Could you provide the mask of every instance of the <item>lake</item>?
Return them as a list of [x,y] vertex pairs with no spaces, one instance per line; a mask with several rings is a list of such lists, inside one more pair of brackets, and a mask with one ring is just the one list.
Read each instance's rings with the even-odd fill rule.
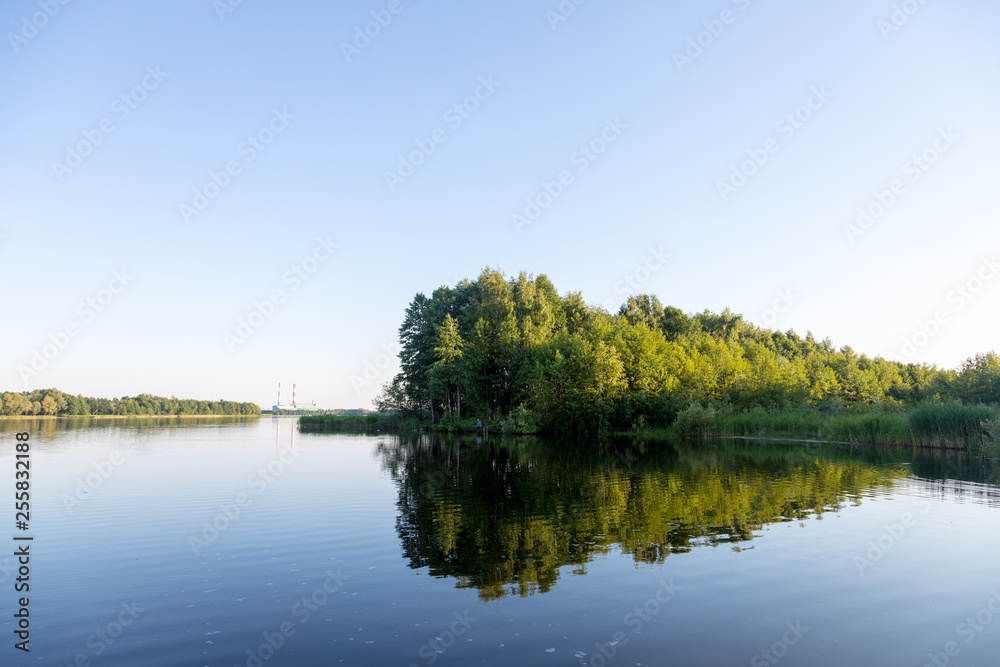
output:
[[0,490],[7,500],[8,540],[14,537],[14,431],[31,432],[31,653],[14,650],[16,560],[11,546],[0,559],[4,665],[276,666],[281,665],[624,665],[996,665],[1000,663],[1000,474],[998,464],[959,453],[753,441],[716,441],[699,444],[647,439],[601,443],[534,439],[298,433],[295,418],[0,421]]

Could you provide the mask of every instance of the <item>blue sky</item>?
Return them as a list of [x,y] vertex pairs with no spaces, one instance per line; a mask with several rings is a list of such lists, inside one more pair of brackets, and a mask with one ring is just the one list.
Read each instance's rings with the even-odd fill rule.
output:
[[0,274],[5,285],[0,388],[17,391],[51,386],[86,395],[154,394],[273,403],[275,383],[298,383],[300,399],[331,407],[364,407],[397,367],[386,363],[406,306],[416,293],[477,276],[484,266],[548,275],[560,291],[581,290],[588,301],[615,309],[634,291],[649,292],[688,312],[730,308],[751,320],[851,345],[858,352],[954,367],[971,354],[995,349],[1000,320],[997,215],[1000,210],[1000,52],[995,39],[1000,7],[985,0],[809,3],[788,6],[751,0],[686,3],[535,2],[433,3],[411,0],[335,3],[208,0],[89,4],[15,0],[0,8],[0,77],[6,102],[0,109]]

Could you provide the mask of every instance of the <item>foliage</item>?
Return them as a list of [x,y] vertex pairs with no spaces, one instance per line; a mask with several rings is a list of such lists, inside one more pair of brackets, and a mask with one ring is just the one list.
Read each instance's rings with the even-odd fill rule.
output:
[[713,430],[716,413],[713,407],[704,407],[699,403],[695,402],[679,413],[676,422],[676,427],[678,434],[687,439],[703,438]]
[[222,415],[259,416],[261,412],[259,406],[250,402],[212,401],[156,397],[148,394],[111,399],[74,396],[55,389],[44,389],[27,392],[4,392],[0,397],[0,414],[11,416],[26,415],[66,416],[191,415]]
[[303,415],[298,421],[299,427],[303,430],[330,431],[336,430],[355,431],[394,431],[418,427],[418,422],[412,418],[407,418],[397,413],[385,414],[377,414],[353,415],[335,415],[331,414],[311,415]]
[[[667,427],[687,408],[686,424],[696,427],[695,417],[704,417],[693,404],[729,406],[720,413],[768,410],[807,414],[852,415],[832,424],[849,439],[909,436],[909,426],[889,414],[903,406],[961,401],[966,405],[1000,402],[1000,357],[992,352],[970,358],[956,371],[865,356],[846,346],[836,349],[831,340],[758,328],[731,311],[686,314],[676,307],[664,306],[655,295],[632,295],[615,314],[586,304],[578,291],[560,296],[546,275],[508,277],[488,267],[474,280],[437,288],[429,298],[418,293],[407,309],[400,329],[401,371],[376,401],[376,407],[431,421],[446,417],[451,424],[472,416],[486,423],[506,422],[513,428],[526,417],[543,432],[618,432]],[[917,438],[930,441],[935,436],[924,428],[917,414]]]
[[514,409],[509,417],[501,423],[501,432],[505,434],[517,434],[528,435],[540,433],[542,429],[542,421],[540,416],[535,412],[523,405],[519,405]]
[[966,400],[984,403],[1000,403],[1000,357],[994,351],[983,355],[978,354],[962,363],[957,383]]
[[419,418],[424,413],[419,398],[414,397],[405,389],[403,374],[399,374],[390,382],[383,384],[380,394],[373,401],[377,412],[382,413],[395,413],[405,417]]

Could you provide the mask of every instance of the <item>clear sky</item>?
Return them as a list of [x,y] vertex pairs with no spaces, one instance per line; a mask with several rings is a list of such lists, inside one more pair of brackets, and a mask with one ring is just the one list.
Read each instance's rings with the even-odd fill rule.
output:
[[0,277],[3,283],[0,390],[48,388],[106,397],[143,393],[273,404],[276,384],[298,383],[299,399],[331,407],[365,407],[398,365],[386,363],[405,309],[416,293],[477,276],[485,266],[548,275],[560,291],[581,290],[587,301],[616,309],[631,292],[649,292],[687,312],[729,308],[749,319],[850,345],[858,352],[953,367],[975,353],[998,348],[1000,165],[1000,5],[986,0],[775,3],[747,0],[688,3],[506,0],[500,2],[187,0],[78,2],[11,0],[0,5],[0,86]]

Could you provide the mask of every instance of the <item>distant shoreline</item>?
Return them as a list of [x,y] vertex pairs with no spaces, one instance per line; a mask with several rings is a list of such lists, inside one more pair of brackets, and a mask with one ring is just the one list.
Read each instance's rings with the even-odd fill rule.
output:
[[259,418],[263,416],[276,416],[274,415],[57,415],[24,415],[18,416],[0,415],[0,420],[22,420],[26,419],[35,420],[76,419],[134,419],[138,418],[142,419],[163,418],[222,418],[226,417],[233,418]]

